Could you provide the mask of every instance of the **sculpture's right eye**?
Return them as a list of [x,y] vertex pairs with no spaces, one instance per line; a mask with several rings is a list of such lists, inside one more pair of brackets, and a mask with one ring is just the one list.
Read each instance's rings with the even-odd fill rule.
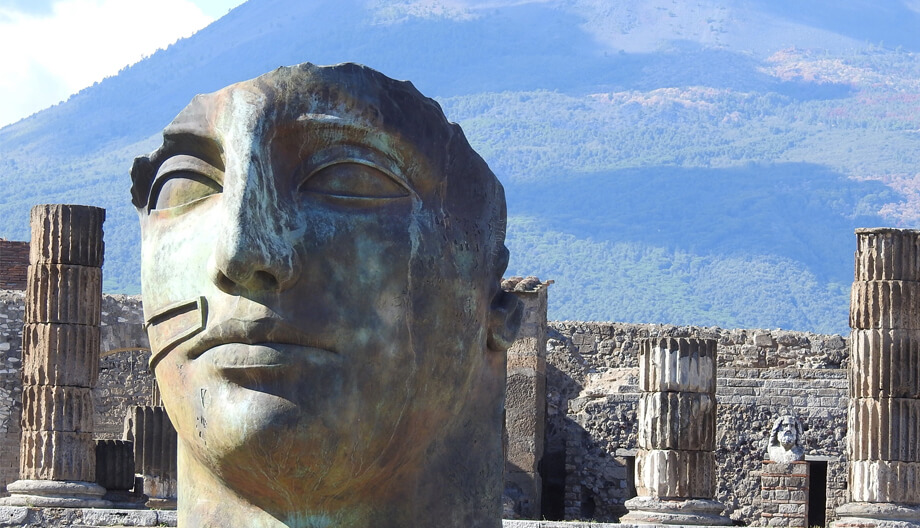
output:
[[220,171],[203,160],[189,156],[175,156],[162,164],[157,174],[150,197],[149,210],[164,210],[192,203],[212,195],[222,192],[222,187],[215,177]]

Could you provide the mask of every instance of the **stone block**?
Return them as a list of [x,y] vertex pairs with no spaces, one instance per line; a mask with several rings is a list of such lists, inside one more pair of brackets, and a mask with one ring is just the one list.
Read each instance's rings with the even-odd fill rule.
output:
[[852,284],[850,312],[850,327],[854,329],[920,329],[920,282],[894,281],[857,281]]
[[31,210],[31,229],[30,260],[31,264],[68,264],[101,268],[104,256],[103,225],[105,218],[105,209],[90,206],[74,205],[48,204],[34,206]]
[[920,231],[912,230],[884,228],[857,229],[857,250],[855,256],[855,280],[860,281],[893,280],[920,281]]
[[920,504],[920,462],[902,462],[854,460],[849,463],[849,479],[852,500],[856,502],[889,503],[896,503],[916,505]]
[[856,398],[920,398],[920,331],[897,329],[861,329],[851,331],[850,396]]
[[49,431],[87,433],[93,433],[93,423],[94,411],[92,389],[79,387],[44,385],[27,385],[23,387],[21,426],[23,431]]
[[767,333],[758,333],[753,336],[753,342],[754,346],[764,348],[775,347],[776,343],[773,338],[771,334]]
[[506,379],[506,402],[505,404],[507,408],[527,409],[536,409],[538,395],[536,393],[537,383],[536,379],[537,373],[532,371],[528,372],[517,371],[516,373],[508,375]]
[[532,473],[537,472],[540,460],[536,454],[536,442],[532,439],[520,439],[509,441],[505,455],[505,460],[507,465],[521,471]]
[[509,348],[509,354],[507,357],[507,371],[510,373],[519,370],[523,370],[536,372],[545,375],[546,364],[545,357],[532,353],[517,353],[511,356]]
[[52,431],[23,431],[21,441],[20,478],[24,480],[59,480],[95,482],[95,444],[91,433],[61,432]]
[[639,450],[636,459],[636,487],[639,495],[665,499],[675,498],[680,499],[711,499],[714,495],[717,476],[713,452],[703,451],[654,450]]
[[848,453],[850,460],[877,460],[915,462],[920,462],[920,400],[899,398],[867,399],[854,399],[850,400],[848,414]]
[[29,267],[24,323],[53,323],[76,324],[99,326],[101,317],[101,299],[102,269],[98,268],[72,265],[40,264]]
[[31,323],[23,326],[23,383],[35,385],[65,385],[83,387],[94,387],[97,383],[100,348],[100,328],[96,326],[65,324]]
[[783,462],[764,461],[761,474],[762,478],[768,476],[773,477],[796,476],[808,476],[809,472],[808,462],[803,461]]
[[716,385],[717,340],[708,339],[685,338],[649,338],[640,341],[639,352],[639,385],[642,390],[651,392],[655,391],[696,392],[714,394]]
[[672,449],[701,451],[706,450],[711,451],[715,449],[716,423],[716,406],[715,397],[705,393],[649,392],[640,395],[638,409],[638,446],[643,449]]
[[110,491],[115,490],[127,491],[134,487],[135,481],[134,449],[133,442],[121,440],[96,440],[96,483]]

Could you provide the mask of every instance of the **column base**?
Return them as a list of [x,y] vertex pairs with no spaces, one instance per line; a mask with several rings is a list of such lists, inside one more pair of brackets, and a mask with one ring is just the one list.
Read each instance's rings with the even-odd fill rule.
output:
[[7,485],[7,490],[11,495],[0,500],[0,504],[12,506],[82,508],[112,508],[112,502],[101,499],[107,490],[94,483],[78,481],[28,480],[19,480]]
[[920,528],[920,505],[905,505],[890,503],[851,502],[841,506],[836,509],[838,519],[832,523],[834,528]]
[[102,499],[108,501],[113,505],[109,508],[118,509],[143,509],[147,507],[146,503],[148,498],[146,495],[131,491],[117,490],[107,490]]
[[620,518],[620,523],[629,524],[703,525],[708,526],[727,526],[733,524],[731,519],[720,514],[725,509],[722,504],[716,501],[704,499],[663,499],[651,497],[636,497],[625,502],[625,507],[629,510],[628,514]]

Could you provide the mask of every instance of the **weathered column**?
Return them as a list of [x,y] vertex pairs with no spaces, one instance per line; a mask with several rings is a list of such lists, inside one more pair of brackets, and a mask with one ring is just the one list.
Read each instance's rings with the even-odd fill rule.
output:
[[31,211],[32,234],[23,333],[23,392],[22,435],[20,450],[20,480],[6,486],[11,496],[4,500],[6,504],[56,507],[103,507],[110,504],[100,499],[106,491],[95,483],[95,443],[93,437],[93,412],[92,391],[98,376],[100,321],[101,315],[101,269],[104,251],[102,226],[106,210],[94,207],[70,205],[37,205]]
[[639,450],[636,457],[636,488],[639,496],[624,503],[630,512],[620,520],[624,523],[644,524],[729,525],[731,520],[720,515],[725,506],[714,500],[716,472],[714,456],[716,426],[716,362],[717,344],[715,340],[684,338],[653,338],[640,341],[640,397],[638,409],[639,426],[637,444]]
[[850,385],[850,400],[848,412],[848,445],[850,502],[837,509],[836,527],[920,527],[920,231],[882,228],[856,230],[858,245],[855,261],[855,279],[852,287],[850,317],[851,334]]
[[142,507],[148,498],[143,493],[133,491],[136,483],[135,475],[134,452],[133,442],[122,440],[96,440],[96,483],[106,489],[105,499],[111,501],[114,508],[135,508]]
[[175,508],[177,497],[177,434],[168,416],[164,407],[138,406],[126,417],[124,437],[133,443],[136,476],[143,480],[143,489],[135,489],[136,492],[143,492],[149,499],[147,505],[161,509]]
[[502,287],[516,296],[523,304],[523,315],[521,327],[514,343],[507,351],[507,378],[505,412],[506,453],[504,479],[505,518],[524,519],[541,519],[542,480],[538,468],[543,452],[545,413],[546,339],[547,311],[547,289],[551,282],[544,283],[534,277],[521,278],[517,277],[503,281]]

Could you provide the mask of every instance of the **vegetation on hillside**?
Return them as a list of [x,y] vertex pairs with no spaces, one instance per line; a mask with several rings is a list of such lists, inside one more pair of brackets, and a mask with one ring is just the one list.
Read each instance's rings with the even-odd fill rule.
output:
[[[105,290],[134,293],[139,290],[136,214],[128,203],[128,171],[133,157],[157,147],[159,130],[197,93],[208,92],[287,63],[363,61],[394,77],[411,79],[425,93],[435,96],[506,185],[510,216],[508,244],[513,253],[508,273],[552,279],[549,317],[750,327],[778,327],[844,333],[856,227],[885,224],[911,227],[920,222],[920,62],[914,30],[899,33],[904,46],[869,44],[880,26],[877,12],[835,18],[833,4],[818,1],[829,16],[816,22],[812,5],[702,1],[684,5],[668,0],[611,4],[603,0],[489,3],[489,7],[422,9],[415,3],[392,0],[299,2],[291,0],[251,0],[210,27],[50,109],[0,130],[1,236],[18,240],[28,237],[28,208],[39,202],[85,203],[107,207]],[[891,24],[910,25],[915,18],[895,9]],[[753,35],[767,18],[771,34]]]

